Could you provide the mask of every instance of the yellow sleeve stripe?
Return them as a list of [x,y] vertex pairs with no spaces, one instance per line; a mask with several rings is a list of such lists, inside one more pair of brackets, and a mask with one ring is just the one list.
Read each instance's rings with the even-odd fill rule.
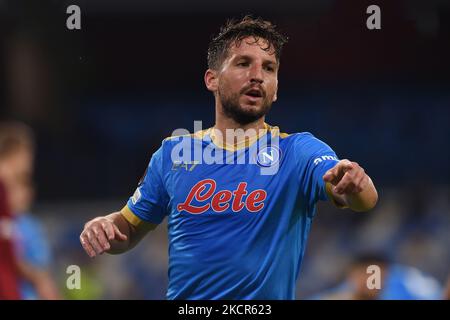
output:
[[342,209],[348,208],[348,206],[344,205],[341,204],[336,201],[333,195],[332,190],[332,184],[328,182],[326,182],[326,192],[329,198],[335,207]]
[[120,211],[123,217],[131,224],[136,227],[143,222],[139,217],[134,214],[128,206],[129,205],[125,205],[125,207]]

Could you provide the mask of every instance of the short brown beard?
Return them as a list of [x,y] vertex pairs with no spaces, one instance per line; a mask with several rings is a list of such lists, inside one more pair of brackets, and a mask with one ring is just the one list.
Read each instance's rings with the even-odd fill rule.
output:
[[241,125],[245,125],[254,122],[259,119],[266,115],[271,109],[272,103],[267,97],[267,94],[263,99],[261,109],[254,111],[247,111],[242,108],[239,103],[239,99],[242,93],[235,93],[229,96],[224,95],[219,88],[218,93],[222,105],[222,109],[225,115]]

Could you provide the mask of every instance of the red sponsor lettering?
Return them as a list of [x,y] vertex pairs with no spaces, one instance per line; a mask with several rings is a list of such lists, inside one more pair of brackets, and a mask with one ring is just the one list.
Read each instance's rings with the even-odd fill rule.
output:
[[251,192],[247,198],[246,205],[247,209],[251,212],[256,212],[260,210],[264,207],[264,201],[266,197],[266,191],[261,189],[259,189]]
[[[211,209],[216,212],[223,212],[231,208],[233,212],[240,212],[244,207],[251,212],[259,212],[264,206],[264,201],[267,197],[267,192],[261,188],[248,193],[246,182],[240,182],[235,190],[221,190],[216,193],[217,184],[215,180],[211,179],[205,179],[195,184],[191,189],[184,202],[178,204],[177,207],[178,211],[185,211],[192,214],[201,214]],[[202,204],[200,205],[192,205],[194,199]]]
[[[185,203],[178,204],[177,208],[180,212],[184,210],[190,213],[195,214],[200,214],[205,212],[209,209],[210,205],[209,203],[202,206],[194,206],[190,204],[194,198],[198,201],[204,201],[211,197],[214,192],[216,188],[216,182],[212,179],[207,179],[199,182],[192,188],[186,199]],[[208,187],[209,184],[209,189],[203,194],[202,194]]]

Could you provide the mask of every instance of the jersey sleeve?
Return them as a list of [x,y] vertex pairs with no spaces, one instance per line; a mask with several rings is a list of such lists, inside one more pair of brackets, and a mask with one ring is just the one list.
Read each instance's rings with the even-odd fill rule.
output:
[[142,221],[157,224],[162,222],[167,213],[168,197],[165,185],[163,179],[163,147],[160,147],[153,155],[145,172],[139,183],[137,188],[133,195],[129,199],[126,206],[122,210],[121,212],[130,223],[136,226]]
[[323,175],[330,169],[334,167],[339,161],[337,156],[330,146],[315,137],[309,133],[302,133],[297,142],[297,148],[296,152],[299,156],[301,181],[300,179],[302,193],[308,201],[310,205],[314,205],[318,200],[328,200],[326,185],[323,179]]

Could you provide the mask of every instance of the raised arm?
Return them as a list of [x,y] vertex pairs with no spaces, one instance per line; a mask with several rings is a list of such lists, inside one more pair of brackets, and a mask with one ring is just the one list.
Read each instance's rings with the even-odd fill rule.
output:
[[331,169],[327,171],[323,178],[326,183],[327,192],[332,198],[335,203],[340,207],[349,208],[354,211],[361,212],[367,211],[375,207],[378,200],[378,193],[370,177],[365,172],[363,168],[357,163],[345,159],[340,161]]
[[115,212],[108,215],[94,218],[86,223],[80,237],[80,241],[85,251],[91,258],[106,252],[110,254],[119,254],[127,251],[131,249],[151,230],[155,229],[157,225],[149,223],[141,222],[135,225],[131,224],[124,216],[121,212]]

